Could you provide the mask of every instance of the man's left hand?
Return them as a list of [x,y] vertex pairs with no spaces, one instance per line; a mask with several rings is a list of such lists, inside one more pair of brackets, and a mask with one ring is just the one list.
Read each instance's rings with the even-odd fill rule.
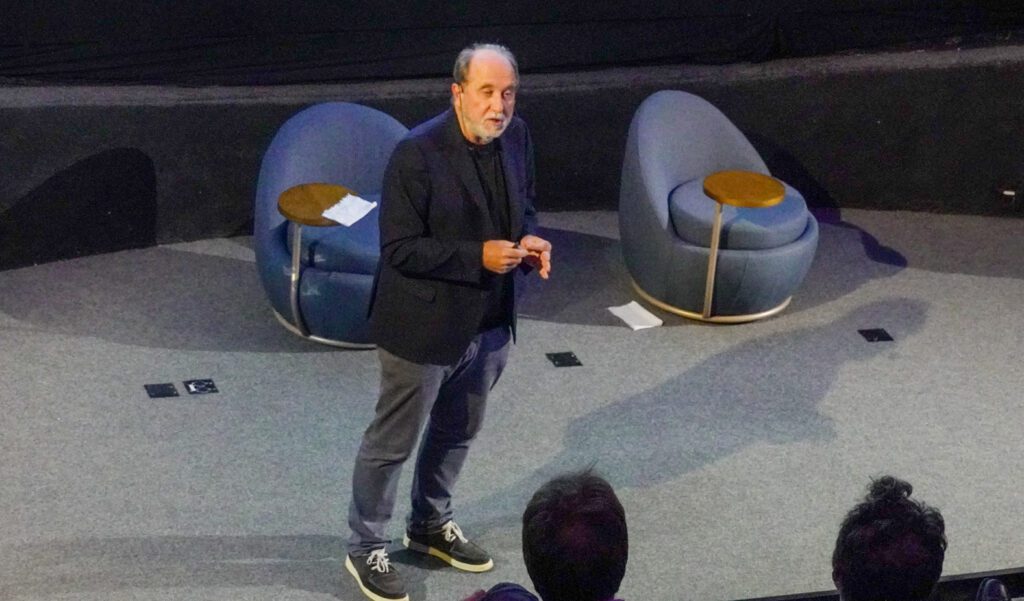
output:
[[539,274],[542,279],[548,279],[551,268],[551,253],[552,247],[551,243],[537,236],[531,235],[527,235],[522,238],[519,243],[520,248],[527,251],[528,254],[523,260],[532,266],[539,269]]

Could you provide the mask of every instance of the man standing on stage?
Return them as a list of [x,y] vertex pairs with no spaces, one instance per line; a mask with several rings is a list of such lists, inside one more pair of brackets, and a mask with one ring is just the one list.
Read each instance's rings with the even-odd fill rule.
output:
[[426,423],[416,460],[404,543],[408,548],[437,557],[459,569],[477,573],[491,569],[494,564],[485,551],[467,539],[453,520],[451,495],[470,443],[482,424],[487,394],[501,375],[515,331],[514,269],[536,269],[545,280],[550,272],[551,244],[535,235],[533,146],[525,123],[513,115],[518,82],[518,68],[512,53],[501,45],[480,44],[464,49],[456,59],[451,87],[452,108],[412,130],[394,151],[385,174],[380,213],[381,256],[371,308],[373,329],[382,369],[381,389],[374,419],[364,434],[355,463],[349,521],[352,530],[345,565],[366,595],[376,601],[408,600],[403,582],[388,559],[386,530],[392,515],[400,472]]

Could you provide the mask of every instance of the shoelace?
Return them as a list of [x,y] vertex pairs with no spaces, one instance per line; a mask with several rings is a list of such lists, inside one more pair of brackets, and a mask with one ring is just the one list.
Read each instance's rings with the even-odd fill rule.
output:
[[464,536],[458,525],[453,521],[449,521],[442,527],[442,531],[447,542],[453,542],[456,537],[463,543],[467,543],[469,541]]
[[390,561],[385,549],[378,549],[371,552],[368,556],[366,562],[372,570],[382,573],[388,573],[390,570]]

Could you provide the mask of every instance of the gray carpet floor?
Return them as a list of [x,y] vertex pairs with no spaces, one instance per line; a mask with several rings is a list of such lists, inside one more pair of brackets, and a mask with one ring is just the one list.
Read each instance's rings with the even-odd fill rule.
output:
[[[632,551],[620,595],[627,600],[725,600],[831,589],[829,559],[839,521],[874,476],[891,473],[913,482],[916,496],[943,510],[948,527],[947,575],[1024,566],[1021,476],[1024,471],[1024,368],[1024,220],[851,210],[822,216],[821,242],[811,273],[790,307],[776,318],[741,326],[707,326],[658,312],[666,325],[634,333],[605,309],[634,299],[620,256],[614,212],[544,214],[541,220],[557,249],[551,281],[527,281],[518,343],[490,404],[486,426],[470,455],[457,495],[457,519],[496,557],[496,570],[482,575],[461,574],[398,550],[392,554],[417,601],[451,601],[506,579],[528,584],[519,546],[519,516],[531,492],[551,474],[592,464],[616,486],[627,511]],[[275,322],[262,295],[248,238],[212,240],[103,255],[0,273],[0,598],[23,600],[360,600],[341,565],[352,456],[372,412],[379,377],[375,353],[331,349],[298,339]],[[219,394],[149,400],[143,384],[214,378]],[[584,366],[555,369],[544,353],[574,350]],[[856,330],[884,327],[896,340],[869,344]]]

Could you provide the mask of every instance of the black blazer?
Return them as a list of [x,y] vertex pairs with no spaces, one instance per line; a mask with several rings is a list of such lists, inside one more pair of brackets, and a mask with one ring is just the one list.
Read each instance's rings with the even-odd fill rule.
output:
[[[500,238],[493,230],[484,192],[453,109],[449,110],[415,128],[395,148],[385,173],[379,216],[381,252],[370,308],[375,343],[392,354],[417,363],[452,364],[460,358],[477,332],[490,288],[482,263],[483,241]],[[536,231],[535,193],[532,144],[525,122],[514,116],[500,139],[509,201],[510,230],[513,242]],[[511,330],[515,334],[514,293]]]

